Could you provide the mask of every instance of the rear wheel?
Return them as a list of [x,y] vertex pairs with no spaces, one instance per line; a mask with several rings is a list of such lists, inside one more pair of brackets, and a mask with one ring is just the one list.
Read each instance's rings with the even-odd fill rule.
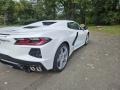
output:
[[68,59],[69,53],[67,44],[64,43],[60,45],[57,51],[54,59],[53,70],[54,71],[61,72],[65,67],[68,61]]

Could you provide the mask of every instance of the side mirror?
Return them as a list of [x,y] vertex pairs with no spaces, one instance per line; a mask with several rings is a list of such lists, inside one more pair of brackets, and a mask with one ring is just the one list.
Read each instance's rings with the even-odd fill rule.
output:
[[87,30],[89,28],[84,24],[82,24],[80,25],[83,30]]
[[84,26],[83,29],[86,30],[89,28],[86,26]]

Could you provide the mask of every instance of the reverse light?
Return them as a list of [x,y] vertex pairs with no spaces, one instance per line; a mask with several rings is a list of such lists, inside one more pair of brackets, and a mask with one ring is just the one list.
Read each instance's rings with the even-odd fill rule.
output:
[[43,45],[51,41],[52,39],[45,37],[41,37],[39,38],[16,38],[15,41],[16,39],[15,45],[35,45],[36,46]]

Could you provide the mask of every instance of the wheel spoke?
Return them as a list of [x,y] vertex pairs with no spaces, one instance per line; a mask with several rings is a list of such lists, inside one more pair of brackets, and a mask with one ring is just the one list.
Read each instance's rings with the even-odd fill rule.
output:
[[58,60],[59,63],[58,67],[59,69],[63,69],[65,66],[67,62],[68,56],[68,51],[66,47],[65,46],[61,48],[60,51],[60,52]]

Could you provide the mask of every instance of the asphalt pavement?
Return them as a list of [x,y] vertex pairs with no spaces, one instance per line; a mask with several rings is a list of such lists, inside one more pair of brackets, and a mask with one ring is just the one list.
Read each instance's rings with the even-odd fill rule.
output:
[[23,71],[15,69],[12,68],[6,65],[4,65],[0,63],[0,90],[120,90],[120,36],[114,36],[96,32],[91,32],[90,39],[90,41],[88,45],[81,48],[80,48],[74,52],[70,58],[68,63],[67,66],[63,72],[59,73],[55,73],[50,71],[38,73],[27,73]]

